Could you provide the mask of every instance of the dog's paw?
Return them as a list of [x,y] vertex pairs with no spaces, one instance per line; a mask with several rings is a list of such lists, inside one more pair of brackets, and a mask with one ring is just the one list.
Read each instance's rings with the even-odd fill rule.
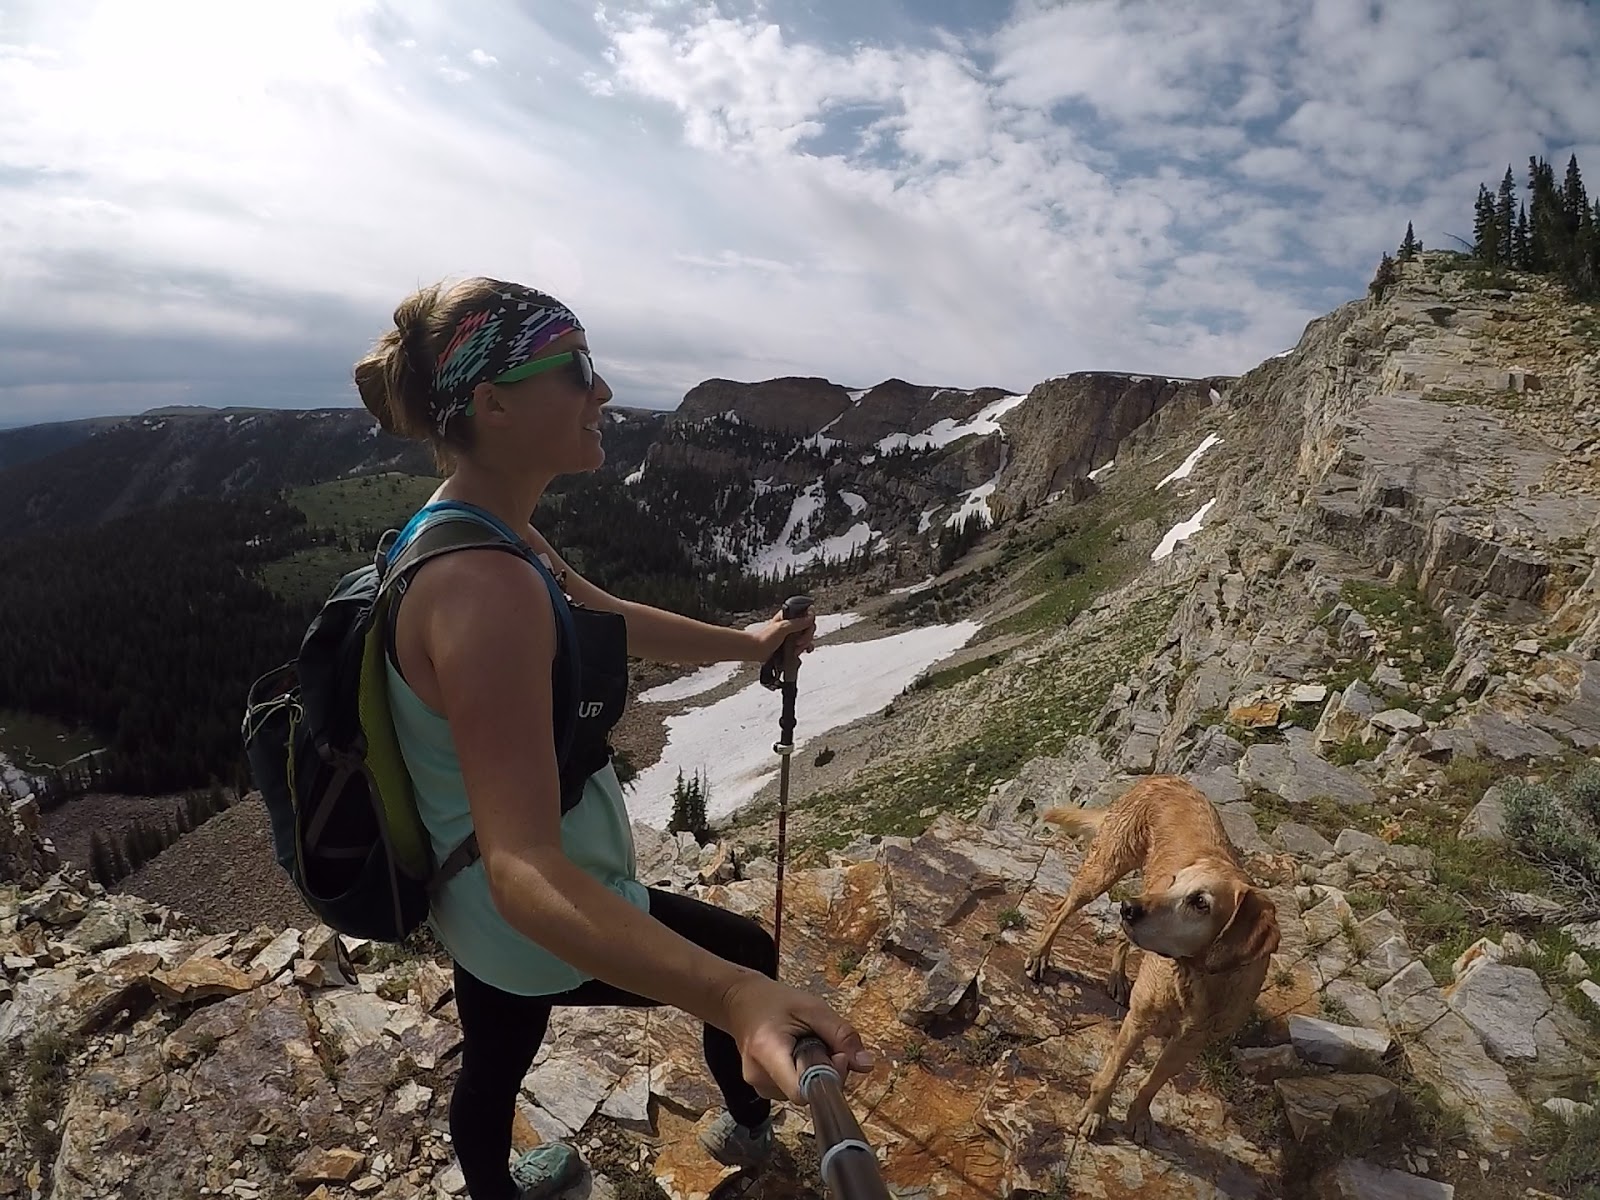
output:
[[1105,1112],[1087,1103],[1080,1111],[1077,1118],[1077,1129],[1080,1136],[1086,1139],[1094,1139],[1099,1133],[1105,1122]]
[[1111,998],[1115,1003],[1124,1008],[1128,1008],[1131,997],[1131,984],[1123,970],[1116,970],[1107,979],[1107,989]]
[[1130,1111],[1128,1115],[1128,1132],[1130,1140],[1135,1144],[1144,1145],[1148,1143],[1153,1129],[1153,1121],[1149,1111],[1139,1112]]
[[1037,949],[1029,955],[1025,961],[1024,968],[1025,975],[1036,984],[1043,982],[1049,958],[1049,951],[1047,947],[1043,951]]

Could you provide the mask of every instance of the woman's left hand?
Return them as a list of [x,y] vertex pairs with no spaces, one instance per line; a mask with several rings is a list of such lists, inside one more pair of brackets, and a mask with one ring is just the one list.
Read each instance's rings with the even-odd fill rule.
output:
[[815,610],[813,606],[800,618],[789,620],[783,618],[781,609],[767,622],[747,631],[754,647],[748,656],[749,661],[764,662],[771,658],[790,637],[795,637],[795,648],[797,653],[804,653],[813,648],[814,640]]

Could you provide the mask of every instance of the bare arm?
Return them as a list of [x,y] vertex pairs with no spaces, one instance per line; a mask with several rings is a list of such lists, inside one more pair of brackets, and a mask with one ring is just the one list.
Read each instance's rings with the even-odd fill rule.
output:
[[[565,585],[570,596],[590,608],[620,613],[627,621],[629,653],[655,662],[694,665],[728,661],[745,662],[764,662],[788,636],[795,633],[807,634],[813,621],[810,616],[799,622],[772,623],[754,630],[743,630],[707,623],[645,604],[619,599],[580,575],[561,559],[547,541],[535,531],[534,546],[548,556],[558,571],[566,571]],[[802,651],[810,649],[810,637],[804,635],[799,647]]]
[[862,1069],[859,1035],[817,998],[783,987],[755,971],[732,964],[675,933],[574,865],[563,853],[550,679],[555,646],[554,618],[547,589],[525,563],[499,553],[461,553],[438,563],[424,620],[424,641],[449,722],[494,903],[508,923],[567,963],[616,987],[677,1007],[735,1036],[746,1060],[746,1077],[767,1095],[799,1096],[792,1061],[793,1036],[813,1029],[831,1046],[841,1070]]

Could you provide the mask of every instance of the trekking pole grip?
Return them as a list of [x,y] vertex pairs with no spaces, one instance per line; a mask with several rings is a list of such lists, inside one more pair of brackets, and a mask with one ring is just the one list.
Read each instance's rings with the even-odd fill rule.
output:
[[794,1053],[795,1063],[801,1075],[801,1091],[811,1109],[820,1160],[820,1172],[831,1195],[837,1200],[889,1200],[890,1196],[875,1155],[844,1098],[842,1082],[825,1044],[814,1035],[797,1040]]

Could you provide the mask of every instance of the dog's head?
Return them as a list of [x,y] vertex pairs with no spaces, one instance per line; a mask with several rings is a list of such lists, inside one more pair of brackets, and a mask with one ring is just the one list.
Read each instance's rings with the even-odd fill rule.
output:
[[1228,864],[1200,861],[1164,879],[1148,880],[1145,895],[1121,905],[1122,926],[1130,941],[1142,949],[1171,959],[1189,961],[1201,971],[1212,974],[1229,971],[1274,953],[1280,941],[1274,905]]

